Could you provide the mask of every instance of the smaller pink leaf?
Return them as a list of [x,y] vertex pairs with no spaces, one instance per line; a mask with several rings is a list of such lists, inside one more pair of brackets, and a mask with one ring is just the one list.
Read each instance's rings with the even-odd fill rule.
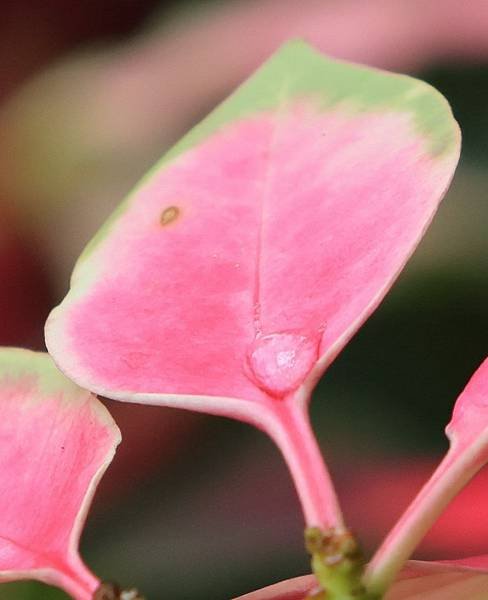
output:
[[97,484],[114,455],[115,449],[120,440],[120,432],[106,409],[93,395],[75,385],[58,371],[47,354],[3,347],[0,351],[0,583],[22,579],[36,579],[63,589],[77,600],[90,600],[100,581],[83,564],[78,553],[79,537]]

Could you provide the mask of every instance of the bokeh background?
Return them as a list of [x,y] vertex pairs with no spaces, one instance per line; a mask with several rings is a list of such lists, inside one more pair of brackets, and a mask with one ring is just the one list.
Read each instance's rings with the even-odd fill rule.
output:
[[[313,422],[334,475],[350,526],[358,532],[368,552],[375,547],[433,468],[447,444],[442,432],[455,398],[488,351],[488,3],[484,0],[279,0],[177,1],[145,0],[2,0],[0,31],[0,344],[42,349],[43,319],[66,292],[70,270],[79,251],[140,176],[178,137],[226,95],[286,38],[301,36],[331,55],[418,76],[436,85],[449,99],[464,134],[463,157],[452,187],[428,235],[384,303],[328,371],[315,394],[312,406]],[[225,600],[274,581],[308,572],[307,558],[302,548],[302,516],[281,456],[262,434],[236,422],[169,409],[107,403],[123,431],[124,441],[98,492],[81,547],[86,561],[101,577],[140,587],[152,600]],[[443,558],[488,553],[488,475],[485,471],[474,480],[425,539],[416,557]],[[64,595],[39,584],[23,583],[0,586],[1,600],[63,599]]]

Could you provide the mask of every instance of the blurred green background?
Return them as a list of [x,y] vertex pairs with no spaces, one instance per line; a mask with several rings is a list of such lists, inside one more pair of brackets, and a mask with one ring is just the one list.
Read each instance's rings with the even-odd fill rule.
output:
[[[157,157],[288,37],[302,36],[333,56],[413,74],[431,82],[447,96],[464,133],[463,157],[452,187],[423,243],[383,304],[327,372],[316,391],[312,406],[313,422],[334,475],[348,520],[370,551],[378,543],[433,468],[447,444],[442,431],[449,418],[452,403],[488,350],[488,6],[485,1],[428,0],[418,5],[407,0],[257,0],[165,2],[154,0],[106,0],[102,3],[61,0],[4,0],[0,43],[0,344],[43,348],[42,326],[49,309],[64,296],[73,260],[113,208]],[[277,580],[308,572],[307,558],[302,548],[302,516],[282,459],[264,435],[240,423],[168,409],[108,403],[126,439],[102,483],[82,541],[82,555],[99,576],[143,589],[148,598],[226,600]],[[488,473],[481,473],[454,503],[416,552],[419,558],[447,558],[488,552]],[[0,600],[65,598],[61,593],[36,583],[0,585]]]

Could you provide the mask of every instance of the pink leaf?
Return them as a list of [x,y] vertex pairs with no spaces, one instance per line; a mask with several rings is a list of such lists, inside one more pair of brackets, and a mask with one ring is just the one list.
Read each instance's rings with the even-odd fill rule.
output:
[[122,399],[182,406],[256,419],[255,403],[269,407],[307,380],[311,385],[383,297],[418,242],[452,176],[459,149],[458,131],[442,98],[428,86],[412,79],[325,60],[303,44],[293,43],[277,54],[224,104],[186,137],[128,200],[78,261],[69,296],[52,314],[46,329],[51,353],[66,372],[92,389]]
[[78,600],[90,600],[100,581],[81,562],[77,549],[80,533],[97,484],[113,456],[120,437],[118,429],[103,405],[92,395],[66,379],[55,367],[47,354],[9,348],[0,349],[0,581],[4,582],[21,579],[37,579],[62,588]]
[[[223,104],[187,135],[163,160],[94,239],[80,259],[73,274],[71,292],[48,320],[46,333],[48,348],[64,372],[86,388],[114,399],[183,407],[243,419],[268,431],[282,449],[295,476],[309,525],[339,521],[333,499],[323,491],[327,486],[316,448],[300,413],[320,375],[382,299],[421,238],[449,182],[458,159],[459,132],[446,103],[431,87],[409,78],[328,60],[301,42],[287,44]],[[318,515],[317,505],[330,506],[326,517]]]

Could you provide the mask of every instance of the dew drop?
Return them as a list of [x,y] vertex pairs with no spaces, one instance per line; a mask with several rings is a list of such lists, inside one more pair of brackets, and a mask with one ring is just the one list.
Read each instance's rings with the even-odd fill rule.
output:
[[284,332],[258,335],[250,347],[247,358],[248,367],[247,372],[259,387],[271,395],[277,397],[282,397],[300,386],[314,365],[318,357],[319,338],[311,339],[310,337],[297,332]]
[[175,221],[178,217],[180,213],[180,209],[176,206],[169,206],[161,212],[160,221],[161,226],[165,226]]

